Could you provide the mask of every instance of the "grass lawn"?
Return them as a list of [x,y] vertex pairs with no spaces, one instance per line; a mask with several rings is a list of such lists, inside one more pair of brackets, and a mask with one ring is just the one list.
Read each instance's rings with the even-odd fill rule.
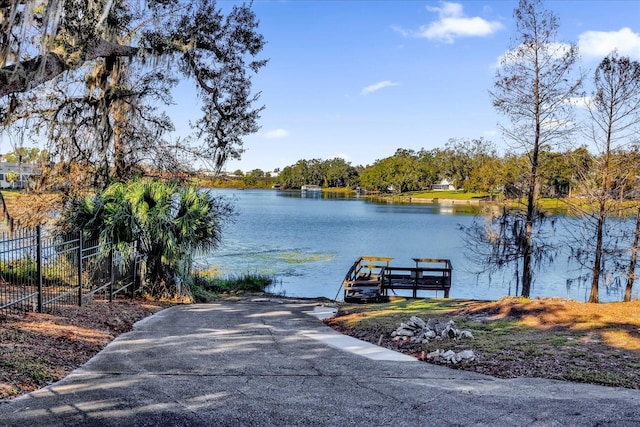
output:
[[447,199],[463,200],[482,199],[488,199],[489,195],[488,193],[480,192],[468,192],[453,190],[445,190],[441,191],[420,191],[403,193],[402,196],[408,196],[414,198],[425,198],[432,199],[430,198]]

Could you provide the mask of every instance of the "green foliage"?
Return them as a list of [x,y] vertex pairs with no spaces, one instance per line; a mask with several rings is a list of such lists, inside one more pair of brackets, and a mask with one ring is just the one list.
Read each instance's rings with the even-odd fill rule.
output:
[[34,283],[37,279],[37,264],[33,259],[29,258],[14,260],[0,263],[2,280],[12,283]]
[[37,382],[46,383],[55,380],[55,376],[49,370],[46,363],[40,360],[36,359],[35,361],[27,362],[20,364],[16,367],[19,371],[26,373]]
[[194,281],[190,283],[190,291],[192,298],[193,302],[198,303],[208,303],[213,301],[219,296],[215,292],[209,291],[206,289],[200,281]]
[[358,170],[348,162],[341,158],[335,158],[324,162],[323,167],[323,187],[333,188],[342,187],[352,188],[358,185],[359,181],[359,177]]
[[233,207],[224,199],[213,196],[208,192],[191,187],[184,187],[155,180],[138,180],[125,184],[119,183],[110,185],[103,193],[73,201],[63,216],[66,227],[82,228],[90,238],[111,241],[126,255],[131,242],[135,242],[138,251],[147,257],[147,280],[150,293],[156,297],[182,295],[187,291],[180,285],[188,276],[194,254],[213,251],[221,243],[223,224],[232,217]]
[[483,174],[490,173],[491,178],[495,174],[494,170],[484,166],[490,165],[495,167],[500,165],[490,162],[497,158],[496,150],[492,143],[481,138],[472,140],[464,139],[450,139],[442,150],[438,149],[433,151],[433,159],[438,171],[439,178],[448,180],[457,188],[464,188],[468,190],[483,189],[489,190],[491,188],[478,188],[478,184],[474,184],[470,183],[473,177],[474,171],[479,174],[481,170]]
[[45,160],[48,156],[48,151],[42,151],[36,147],[31,148],[23,147],[17,147],[14,151],[6,153],[3,157],[7,162],[20,163],[29,163],[38,160]]
[[245,186],[252,187],[256,186],[258,182],[264,178],[265,176],[265,172],[260,169],[255,169],[243,176],[243,182]]
[[604,371],[596,371],[576,366],[577,367],[571,367],[564,376],[564,380],[583,383],[600,384],[608,386],[623,387],[633,388],[637,383],[632,379],[625,378],[615,373],[611,373]]
[[319,159],[305,160],[300,160],[294,165],[283,168],[278,177],[278,181],[284,188],[300,188],[304,185],[317,185],[327,187],[353,187],[357,186],[359,182],[357,169],[343,159],[339,158],[323,161]]
[[486,198],[489,194],[482,192],[468,192],[457,190],[445,190],[441,191],[422,191],[409,193],[412,198],[442,199],[470,200],[477,199],[482,199]]
[[[516,154],[511,152],[498,156],[493,144],[481,138],[469,140],[449,140],[443,148],[417,151],[399,148],[393,156],[378,160],[366,167],[353,167],[342,159],[324,160],[316,159],[299,161],[283,169],[276,180],[285,188],[298,188],[306,184],[320,185],[326,188],[352,188],[359,186],[371,191],[402,193],[427,190],[445,178],[459,190],[468,193],[484,193],[492,200],[496,198],[519,199],[527,190],[527,168],[530,153]],[[572,150],[557,152],[546,149],[540,152],[540,167],[538,180],[541,194],[550,197],[567,197],[578,192],[583,193],[591,187],[593,178],[588,172],[597,159],[584,146]],[[225,187],[241,187],[268,188],[274,183],[268,177],[258,178],[263,171],[257,169],[234,181],[220,180],[212,186]],[[637,159],[639,150],[634,146],[616,153],[619,159]],[[634,190],[630,184],[624,189],[629,194]],[[629,161],[630,166],[640,163]],[[439,197],[445,197],[439,192]]]
[[279,260],[284,262],[293,264],[314,262],[319,261],[328,261],[334,258],[334,254],[329,254],[317,252],[310,253],[294,252],[287,252],[279,255]]
[[252,274],[234,275],[223,277],[209,275],[200,273],[196,273],[192,281],[191,288],[192,294],[196,302],[206,302],[210,301],[222,293],[237,292],[264,292],[267,287],[273,283],[273,279],[269,276],[258,274]]
[[5,174],[5,180],[13,185],[14,184],[19,180],[19,176],[18,173],[12,171]]
[[362,171],[360,177],[362,186],[369,190],[375,190],[384,192],[389,191],[396,193],[400,193],[410,191],[422,190],[430,187],[435,182],[436,178],[432,156],[423,150],[417,153],[412,150],[398,149],[394,155],[390,157],[376,161],[373,165],[366,168]]
[[[19,259],[0,261],[0,281],[5,281],[14,285],[25,286],[23,285],[34,286],[38,284],[38,273],[36,260],[30,256]],[[56,258],[55,262],[44,262],[42,266],[42,277],[44,286],[53,286],[68,285],[71,281],[75,286],[76,282],[75,274],[76,270],[74,253],[66,253]],[[90,265],[85,265],[86,270],[90,268]],[[61,252],[66,252],[60,246]]]

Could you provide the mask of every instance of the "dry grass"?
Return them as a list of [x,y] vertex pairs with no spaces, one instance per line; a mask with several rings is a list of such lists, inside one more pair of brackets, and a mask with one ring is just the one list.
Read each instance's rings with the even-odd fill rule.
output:
[[[343,305],[337,317],[326,322],[331,326],[344,333],[425,359],[424,355],[439,348],[457,351],[472,349],[477,357],[475,361],[455,367],[505,378],[518,377],[539,377],[640,389],[640,301],[625,303],[590,304],[560,299],[534,299],[505,298],[494,302],[437,299],[431,300],[397,300],[387,304]],[[459,328],[469,330],[474,334],[474,340],[454,341],[433,341],[427,345],[393,341],[389,334],[412,315],[427,318],[452,318]]]

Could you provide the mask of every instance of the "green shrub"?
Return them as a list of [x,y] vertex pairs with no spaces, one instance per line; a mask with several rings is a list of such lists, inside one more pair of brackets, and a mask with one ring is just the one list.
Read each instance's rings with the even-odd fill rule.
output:
[[2,279],[10,283],[18,284],[31,283],[37,281],[37,265],[35,261],[28,257],[29,258],[13,260],[4,263],[0,263],[0,265],[2,272]]
[[267,287],[273,283],[273,278],[269,276],[258,274],[251,274],[247,273],[239,275],[232,275],[221,277],[200,272],[195,274],[191,284],[191,292],[193,297],[196,302],[206,302],[210,301],[222,293],[239,292],[264,292]]
[[222,242],[222,225],[233,217],[234,209],[231,202],[222,197],[192,186],[181,186],[175,183],[152,180],[135,180],[124,183],[114,183],[97,195],[74,199],[63,214],[63,230],[83,229],[87,238],[105,243],[112,242],[125,258],[132,259],[134,246],[138,253],[146,257],[145,267],[146,271],[145,291],[155,298],[185,297],[181,283],[188,279],[187,274],[193,261],[193,254],[209,253]]

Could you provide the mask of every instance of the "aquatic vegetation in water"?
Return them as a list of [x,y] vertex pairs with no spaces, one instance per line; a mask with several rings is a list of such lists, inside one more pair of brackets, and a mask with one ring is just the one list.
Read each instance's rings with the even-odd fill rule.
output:
[[288,277],[304,276],[307,272],[305,270],[307,265],[319,262],[328,262],[332,260],[337,256],[333,253],[311,252],[304,249],[291,249],[289,250],[263,251],[240,253],[236,253],[231,256],[225,256],[224,262],[221,265],[211,266],[216,261],[210,259],[206,261],[207,266],[202,266],[198,269],[207,276],[212,277],[217,277],[226,275],[243,274],[254,274],[273,277],[275,276]]
[[217,277],[222,275],[222,274],[219,267],[211,265],[207,266],[201,267],[203,266],[196,267],[197,271],[197,274],[202,277],[211,278]]
[[335,254],[316,252],[311,253],[295,252],[285,252],[278,255],[280,261],[288,263],[305,263],[323,261],[329,261],[335,258]]

